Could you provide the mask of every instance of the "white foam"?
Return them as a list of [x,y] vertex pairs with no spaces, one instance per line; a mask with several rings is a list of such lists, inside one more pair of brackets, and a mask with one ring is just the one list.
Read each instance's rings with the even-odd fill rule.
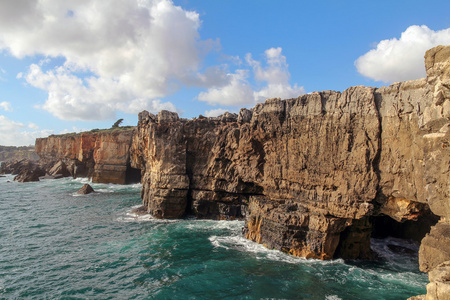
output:
[[87,183],[92,183],[92,179],[90,178],[81,177],[77,178],[74,179],[73,177],[71,180],[76,182]]
[[222,236],[218,236],[214,235],[208,238],[212,245],[217,248],[223,248],[229,250],[231,249],[255,254],[257,259],[267,259],[282,262],[294,264],[302,263],[303,264],[319,264],[323,265],[334,264],[342,264],[344,263],[342,259],[324,261],[313,259],[307,259],[300,257],[298,257],[284,253],[278,250],[270,249],[262,245],[247,239],[240,235]]
[[135,222],[139,223],[142,222],[165,223],[171,223],[178,222],[181,220],[169,219],[158,219],[153,217],[152,215],[148,214],[137,213],[135,210],[143,205],[135,205],[125,212],[124,215],[119,216],[116,220],[120,222],[126,222],[124,223]]
[[200,229],[217,230],[228,230],[232,231],[241,232],[242,227],[244,226],[244,222],[236,220],[234,221],[218,220],[220,221],[210,220],[194,220],[185,225],[186,228],[192,230]]
[[325,300],[342,300],[342,298],[341,298],[336,295],[326,295],[325,298]]

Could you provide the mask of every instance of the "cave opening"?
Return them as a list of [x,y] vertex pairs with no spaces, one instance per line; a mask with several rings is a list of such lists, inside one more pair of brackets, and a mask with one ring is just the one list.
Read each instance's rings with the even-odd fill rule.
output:
[[126,184],[140,183],[141,181],[141,169],[132,168],[129,164],[127,167],[125,181]]
[[394,237],[396,238],[413,240],[419,242],[424,238],[426,234],[430,232],[432,226],[433,226],[438,222],[439,218],[438,216],[434,215],[431,211],[427,210],[420,216],[415,220],[408,220],[401,222],[399,222],[386,215],[376,216],[372,217],[372,238],[381,238]]
[[[420,243],[425,236],[438,221],[439,217],[433,214],[429,209],[425,208],[420,215],[414,220],[406,220],[402,222],[395,220],[389,216],[382,214],[359,220],[354,220],[352,225],[348,226],[345,230],[340,233],[338,245],[334,254],[334,258],[354,259],[372,259],[377,257],[375,252],[371,250],[372,239],[386,239],[393,238]],[[393,244],[388,246],[392,251],[403,252],[408,249],[398,245]]]

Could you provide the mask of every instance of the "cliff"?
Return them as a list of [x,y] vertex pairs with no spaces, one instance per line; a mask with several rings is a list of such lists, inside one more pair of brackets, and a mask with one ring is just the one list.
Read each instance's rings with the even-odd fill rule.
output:
[[143,208],[157,218],[180,218],[189,213],[201,218],[226,219],[245,219],[244,235],[248,239],[291,254],[310,258],[329,259],[334,257],[353,258],[371,258],[370,237],[391,235],[422,240],[420,250],[420,267],[423,272],[434,271],[429,286],[429,297],[434,297],[449,288],[450,248],[450,140],[450,46],[438,46],[425,54],[426,79],[397,83],[384,88],[352,87],[341,93],[332,91],[316,92],[293,99],[270,99],[250,110],[242,109],[238,115],[226,113],[215,118],[180,119],[176,113],[162,111],[157,116],[145,111],[140,113],[138,126],[134,131],[93,133],[51,137],[36,140],[36,151],[49,165],[61,160],[72,176],[91,176],[94,182],[124,183],[141,173]]
[[76,177],[91,177],[93,182],[106,183],[113,183],[124,184],[133,181],[139,181],[140,177],[140,170],[133,170],[130,166],[130,161],[129,150],[133,133],[133,128],[119,128],[121,129],[86,132],[77,134],[53,135],[46,138],[37,138],[35,148],[45,169],[52,175],[59,173]]
[[[246,218],[244,233],[247,238],[270,247],[300,256],[328,259],[335,257],[357,258],[370,256],[369,244],[372,231],[389,223],[385,217],[400,223],[399,234],[415,237],[426,232],[433,220],[433,214],[442,217],[438,227],[448,218],[449,196],[449,132],[450,102],[448,97],[449,47],[439,47],[426,52],[427,78],[395,84],[384,88],[352,87],[341,93],[332,91],[318,92],[287,100],[271,99],[249,110],[243,108],[238,115],[226,114],[217,118],[180,119],[176,113],[162,112],[156,116],[146,112],[140,113],[138,126],[131,145],[131,163],[134,168],[142,169],[142,196],[144,205],[148,212],[159,218],[179,218],[189,212],[201,218],[233,219]],[[418,219],[423,227],[412,225]],[[448,258],[450,253],[439,246]]]
[[19,147],[9,146],[0,146],[0,161],[4,161],[19,160],[23,159],[36,160],[39,158],[35,151],[33,146],[23,146]]

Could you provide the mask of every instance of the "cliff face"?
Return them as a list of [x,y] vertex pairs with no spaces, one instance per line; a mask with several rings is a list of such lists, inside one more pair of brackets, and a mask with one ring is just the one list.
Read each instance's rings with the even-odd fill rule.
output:
[[91,177],[94,182],[112,183],[125,184],[133,175],[129,166],[129,150],[133,133],[133,129],[126,129],[124,130],[112,130],[101,132],[88,132],[77,134],[54,136],[50,136],[46,138],[38,138],[35,145],[36,151],[42,162],[48,166],[46,169],[50,169],[56,162],[62,162],[66,167],[71,176],[78,177]]
[[157,218],[179,218],[186,214],[193,214],[200,218],[227,219],[245,219],[244,235],[250,240],[299,256],[324,259],[336,257],[353,258],[370,258],[370,235],[397,235],[410,238],[422,238],[432,225],[431,232],[422,240],[419,254],[421,271],[431,272],[428,293],[430,300],[450,289],[450,221],[450,46],[439,46],[428,51],[424,57],[428,78],[394,84],[384,88],[352,87],[341,93],[332,91],[318,92],[287,100],[271,99],[249,110],[243,108],[238,115],[226,113],[216,118],[180,119],[176,113],[162,111],[156,116],[145,111],[140,113],[136,130],[89,133],[67,136],[54,136],[36,140],[36,153],[49,165],[61,161],[51,169],[60,170],[63,163],[72,176],[91,176],[94,182],[126,183],[131,178],[139,178],[137,173],[142,170],[142,196],[144,208]]
[[448,218],[449,198],[449,133],[450,103],[448,95],[448,47],[439,47],[427,52],[427,79],[394,84],[385,88],[352,87],[341,93],[331,91],[314,93],[290,100],[270,99],[250,110],[242,109],[238,115],[226,114],[217,118],[181,119],[174,113],[162,112],[155,116],[147,112],[140,113],[138,127],[131,146],[131,162],[133,167],[143,170],[142,198],[147,211],[159,218],[177,218],[191,212],[198,217],[223,219],[246,218],[244,233],[246,237],[259,243],[300,256],[328,259],[336,256],[353,258],[369,256],[370,235],[378,217],[387,216],[398,222],[408,222],[430,214],[429,207],[435,215]]
[[32,160],[36,160],[39,158],[36,153],[33,146],[23,146],[19,147],[9,146],[0,146],[0,161],[8,161],[25,159]]

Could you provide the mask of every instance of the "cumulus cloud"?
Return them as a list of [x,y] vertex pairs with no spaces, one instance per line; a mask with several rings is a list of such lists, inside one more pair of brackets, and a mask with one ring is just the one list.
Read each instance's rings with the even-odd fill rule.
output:
[[218,109],[214,109],[206,111],[205,112],[205,116],[208,117],[216,117],[221,115],[225,113],[226,112],[230,112],[229,110],[221,108],[216,108]]
[[[304,87],[300,87],[296,84],[293,86],[289,83],[290,75],[286,58],[282,53],[282,48],[271,48],[265,51],[264,56],[264,62],[258,61],[253,59],[251,54],[247,54],[245,61],[250,69],[239,69],[232,73],[227,75],[228,81],[227,85],[211,88],[206,91],[199,94],[198,99],[207,102],[212,105],[218,104],[232,106],[252,105],[258,102],[261,102],[268,98],[278,97],[285,98],[297,97],[305,93]],[[251,72],[257,84],[252,85],[249,79]]]
[[0,103],[0,108],[1,108],[6,111],[12,111],[11,104],[9,102],[3,101],[1,102]]
[[206,102],[211,105],[215,105],[219,104],[231,106],[250,104],[254,103],[253,91],[248,80],[248,70],[238,69],[235,73],[231,74],[227,74],[228,79],[228,83],[224,86],[215,88],[209,88],[206,92],[202,92],[198,95],[198,99]]
[[359,73],[376,81],[391,82],[411,80],[425,77],[424,56],[426,50],[438,45],[446,45],[450,44],[450,28],[438,31],[431,30],[425,25],[420,26],[414,25],[406,29],[401,35],[400,39],[394,38],[380,41],[375,49],[373,49],[356,60],[355,65]]
[[[31,65],[27,73],[21,75],[30,85],[48,91],[48,99],[41,107],[59,118],[69,120],[95,120],[113,118],[116,110],[135,113],[144,109],[153,111],[160,108],[175,109],[172,103],[162,103],[159,99],[177,90],[180,84],[195,84],[208,86],[222,83],[226,78],[224,71],[219,68],[209,70],[205,77],[200,71],[202,55],[219,47],[218,42],[209,40],[201,41],[198,31],[201,23],[197,12],[186,11],[169,0],[113,0],[109,1],[97,0],[86,1],[72,0],[63,1],[55,0],[43,0],[39,1],[17,0],[17,1],[0,1],[0,49],[7,49],[14,57],[21,58],[26,56],[41,55],[47,58],[40,63]],[[65,63],[54,68],[46,69],[48,58],[65,58]]]
[[22,123],[13,121],[2,115],[0,115],[0,140],[2,145],[9,146],[17,146],[30,145],[35,143],[35,139],[39,137],[46,137],[54,132],[51,130],[37,130],[38,128],[35,124],[31,123],[27,125]]

